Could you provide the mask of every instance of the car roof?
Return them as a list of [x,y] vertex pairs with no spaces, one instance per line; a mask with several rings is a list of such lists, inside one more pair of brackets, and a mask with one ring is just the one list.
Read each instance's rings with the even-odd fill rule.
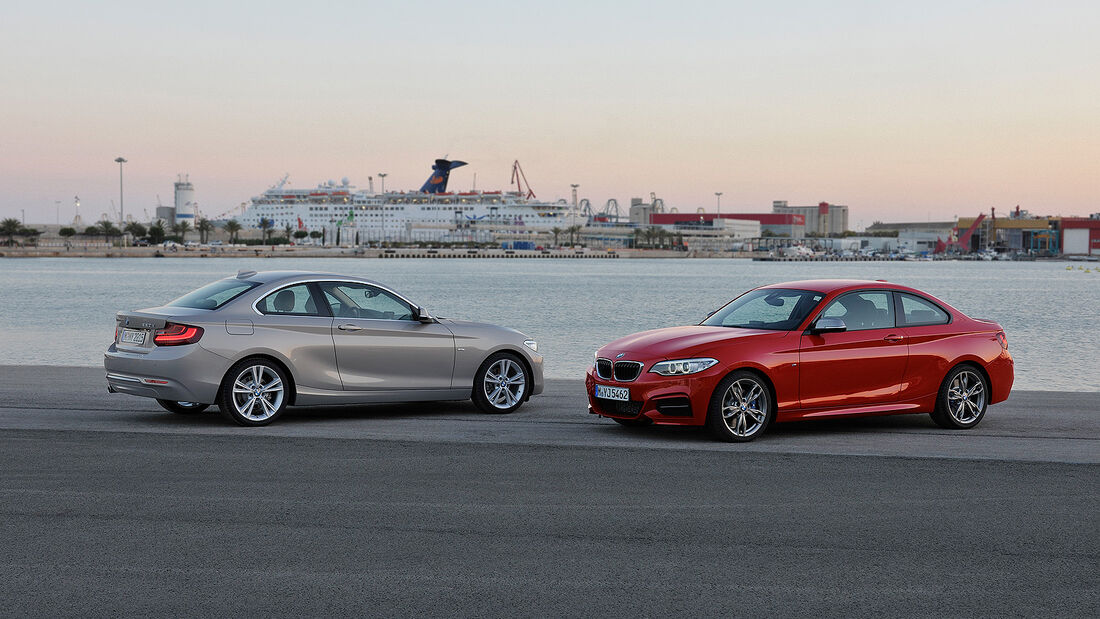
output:
[[237,276],[232,276],[228,279],[239,279],[263,284],[280,283],[287,283],[295,281],[321,279],[350,280],[385,287],[385,285],[365,278],[325,272],[301,271],[286,270],[282,271],[266,271],[254,272],[242,270]]
[[760,287],[767,289],[795,289],[826,293],[842,292],[848,290],[869,288],[892,289],[916,292],[920,292],[915,289],[902,285],[890,283],[883,280],[828,279],[815,279],[794,281],[772,284]]

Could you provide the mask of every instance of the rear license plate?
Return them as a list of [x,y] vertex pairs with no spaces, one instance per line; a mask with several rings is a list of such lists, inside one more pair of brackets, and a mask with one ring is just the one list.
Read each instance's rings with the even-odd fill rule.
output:
[[123,329],[121,334],[120,343],[140,345],[143,345],[146,337],[146,332],[141,330]]
[[620,387],[611,387],[603,385],[595,385],[595,397],[598,398],[622,401],[630,401],[629,389]]

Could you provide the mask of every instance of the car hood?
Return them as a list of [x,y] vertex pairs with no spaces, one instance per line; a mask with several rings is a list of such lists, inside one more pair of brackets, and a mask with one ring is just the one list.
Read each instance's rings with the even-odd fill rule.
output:
[[493,324],[447,318],[441,318],[437,317],[436,320],[451,330],[454,335],[458,336],[477,337],[484,336],[489,332],[494,332],[511,334],[522,338],[526,337],[523,333],[517,330]]
[[661,358],[695,354],[695,351],[706,349],[716,344],[756,337],[771,337],[782,336],[785,332],[779,331],[709,326],[683,326],[651,330],[637,333],[616,340],[600,348],[600,356],[613,358],[617,353],[635,353],[631,356],[643,356],[653,358]]

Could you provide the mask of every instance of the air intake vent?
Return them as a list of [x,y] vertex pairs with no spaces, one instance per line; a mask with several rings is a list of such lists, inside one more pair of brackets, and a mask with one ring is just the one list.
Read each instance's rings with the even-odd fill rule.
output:
[[608,381],[612,378],[612,363],[610,360],[601,358],[596,360],[596,370],[597,376]]
[[627,382],[633,381],[640,375],[643,364],[635,361],[619,361],[614,363],[613,371],[614,379],[618,381]]

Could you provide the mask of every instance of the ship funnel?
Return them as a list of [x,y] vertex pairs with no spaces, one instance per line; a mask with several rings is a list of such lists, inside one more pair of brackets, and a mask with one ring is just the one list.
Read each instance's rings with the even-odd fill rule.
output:
[[429,178],[420,189],[421,192],[430,193],[441,193],[446,191],[450,171],[458,167],[466,165],[466,162],[458,161],[451,161],[444,159],[437,159],[432,167],[433,172]]

